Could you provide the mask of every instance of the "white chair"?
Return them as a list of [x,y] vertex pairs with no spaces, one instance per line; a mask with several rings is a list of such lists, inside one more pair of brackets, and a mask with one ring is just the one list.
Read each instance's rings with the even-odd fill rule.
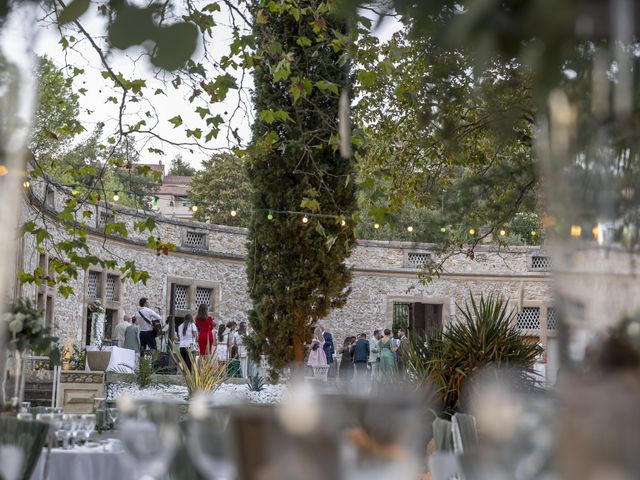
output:
[[6,480],[18,480],[22,471],[23,461],[23,452],[20,447],[13,445],[0,445],[0,476]]
[[312,367],[313,371],[313,377],[318,379],[327,380],[328,374],[330,367],[329,365],[324,365],[320,366],[314,366]]

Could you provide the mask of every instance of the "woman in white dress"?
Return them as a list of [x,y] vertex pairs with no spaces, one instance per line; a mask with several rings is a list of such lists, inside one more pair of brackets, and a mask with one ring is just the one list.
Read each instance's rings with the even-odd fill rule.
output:
[[227,362],[228,358],[228,348],[227,346],[229,338],[229,331],[225,324],[221,323],[218,328],[217,337],[217,341],[216,354],[218,362]]
[[239,327],[236,333],[236,339],[235,339],[238,350],[241,366],[242,375],[247,378],[248,374],[248,355],[246,346],[244,344],[244,338],[247,334],[247,323],[243,321],[244,322],[240,322]]
[[178,328],[180,353],[189,370],[192,371],[191,355],[190,355],[189,351],[193,351],[193,346],[196,341],[198,334],[198,330],[194,322],[191,314],[186,314],[182,325]]

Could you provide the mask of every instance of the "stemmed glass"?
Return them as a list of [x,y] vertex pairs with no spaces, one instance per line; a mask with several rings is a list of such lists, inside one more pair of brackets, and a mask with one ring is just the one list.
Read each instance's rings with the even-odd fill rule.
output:
[[119,403],[122,416],[120,426],[123,441],[126,447],[125,452],[132,457],[138,470],[138,478],[142,480],[151,480],[161,478],[166,474],[170,462],[177,447],[179,438],[178,427],[178,422],[180,414],[179,406],[174,402],[162,399],[135,400],[127,399],[127,401]]
[[119,410],[116,408],[108,408],[107,411],[107,415],[109,422],[115,430],[115,428],[116,422],[119,416]]
[[202,475],[211,480],[228,480],[236,477],[236,471],[230,446],[234,443],[231,437],[232,431],[229,420],[229,409],[224,407],[217,407],[207,403],[205,398],[195,398],[190,409],[190,418],[187,423],[187,440],[188,450],[194,463]]
[[89,441],[90,436],[94,429],[95,428],[96,418],[95,414],[84,414],[81,416],[80,427],[80,435],[82,436],[83,444]]

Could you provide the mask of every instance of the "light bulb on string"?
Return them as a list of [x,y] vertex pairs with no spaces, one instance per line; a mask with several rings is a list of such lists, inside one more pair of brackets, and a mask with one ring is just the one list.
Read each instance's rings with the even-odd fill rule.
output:
[[8,168],[4,165],[0,165],[0,177],[3,176],[7,175],[9,172]]
[[441,227],[440,230],[441,233],[446,233],[446,227]]
[[194,204],[191,208],[192,212],[197,212],[198,208],[198,206]]
[[506,235],[506,231],[503,229],[502,228],[499,232],[500,237],[501,236],[505,236]]
[[348,224],[347,223],[345,219],[342,219],[340,223],[341,226],[344,227]]
[[114,202],[118,202],[120,199],[119,192],[116,191],[113,196],[112,198]]
[[530,233],[532,234],[530,235],[535,237],[537,235],[537,231],[535,230],[532,230]]
[[592,228],[592,234],[594,238],[594,239],[598,240],[599,236],[599,227],[600,226],[596,225]]
[[302,222],[303,224],[307,224],[309,222],[309,218],[305,215],[304,217],[303,215]]
[[580,225],[572,224],[570,228],[570,235],[573,237],[580,237],[582,232],[582,228]]
[[270,221],[272,221],[274,217],[271,211],[269,211],[267,215],[267,219]]
[[407,229],[407,231],[411,233],[411,231],[412,233],[414,229],[413,226],[408,226]]
[[237,211],[234,209],[232,209],[230,213],[230,214],[232,217],[236,217],[237,215]]
[[475,228],[470,228],[468,232],[471,235],[475,235],[476,233],[476,232]]
[[28,178],[23,181],[23,187],[25,188],[29,188],[31,184],[30,183],[29,179]]
[[377,223],[374,224],[374,229],[379,229],[380,227],[381,226]]

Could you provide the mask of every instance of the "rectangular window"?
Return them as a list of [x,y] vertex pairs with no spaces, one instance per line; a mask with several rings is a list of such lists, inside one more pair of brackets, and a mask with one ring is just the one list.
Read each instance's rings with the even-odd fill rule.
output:
[[534,330],[540,329],[540,307],[524,307],[521,311],[517,316],[517,327],[521,329],[525,329]]
[[188,303],[188,286],[182,285],[175,285],[175,309],[180,310],[186,310],[189,308]]
[[544,255],[535,255],[531,257],[531,269],[536,270],[543,271],[547,271],[551,269],[552,265],[551,261],[551,257]]
[[106,309],[105,312],[104,335],[104,340],[108,341],[114,338],[113,330],[117,321],[118,315],[118,310],[112,309]]
[[547,313],[547,329],[550,330],[556,330],[558,322],[556,309],[552,308],[548,308]]
[[393,318],[392,329],[396,330],[399,328],[409,328],[409,323],[411,304],[407,303],[393,302]]
[[184,242],[184,246],[195,248],[201,248],[206,247],[206,236],[204,233],[189,231],[187,231],[185,237]]
[[407,255],[407,260],[410,265],[418,266],[423,265],[429,261],[431,257],[430,253],[418,252],[409,252]]
[[95,271],[89,271],[88,274],[87,290],[87,294],[88,298],[95,299],[98,295],[99,285],[100,273]]
[[115,275],[107,275],[106,281],[105,296],[106,300],[111,301],[117,301],[119,297],[119,290],[118,286],[119,282],[119,277]]
[[46,298],[45,310],[44,321],[45,328],[49,328],[52,333],[54,326],[53,323],[53,309],[54,311],[53,302],[54,300],[52,296],[48,295]]
[[213,290],[209,288],[197,287],[196,290],[196,303],[195,307],[197,308],[202,304],[206,304],[210,310],[211,306],[212,294]]

